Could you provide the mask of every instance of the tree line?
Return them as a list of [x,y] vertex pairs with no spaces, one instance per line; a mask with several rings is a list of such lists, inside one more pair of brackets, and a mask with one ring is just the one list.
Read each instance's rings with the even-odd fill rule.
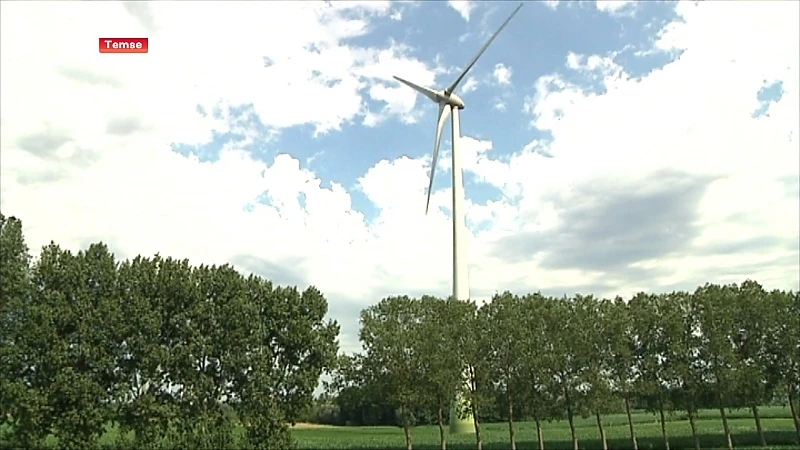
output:
[[[573,298],[552,298],[537,294],[526,295],[498,294],[485,304],[425,297],[414,299],[403,296],[387,298],[363,310],[360,317],[362,353],[341,357],[327,393],[311,416],[318,421],[358,425],[395,424],[403,427],[408,450],[413,447],[412,426],[428,422],[439,425],[441,448],[446,449],[449,403],[459,391],[471,401],[477,449],[482,448],[481,423],[507,420],[510,446],[515,450],[515,422],[523,418],[536,421],[539,449],[544,449],[543,421],[567,419],[574,449],[578,449],[574,418],[595,416],[603,448],[608,449],[602,416],[625,411],[633,449],[639,448],[631,410],[639,407],[658,414],[665,449],[670,450],[665,415],[677,411],[689,420],[696,449],[700,448],[697,426],[698,410],[712,408],[719,412],[728,448],[733,449],[735,437],[728,422],[727,410],[747,407],[752,413],[761,444],[767,446],[758,408],[778,397],[788,400],[799,443],[800,421],[797,402],[800,385],[800,296],[797,292],[767,291],[751,279],[739,285],[705,285],[692,292],[674,292],[660,295],[640,293],[625,301],[620,297],[610,300],[578,295]],[[465,366],[468,378],[462,383]]]
[[[36,262],[32,261],[25,243],[20,220],[0,215],[0,430],[12,448],[41,448],[49,434],[55,436],[60,448],[96,448],[108,424],[115,424],[121,432],[113,447],[150,448],[165,445],[182,448],[288,448],[292,443],[286,423],[294,420],[309,405],[322,372],[332,367],[338,351],[339,324],[325,319],[328,305],[323,295],[313,287],[301,292],[293,287],[279,287],[257,276],[244,277],[229,266],[191,266],[188,261],[156,256],[117,261],[102,242],[74,254],[53,243],[43,248]],[[244,429],[238,439],[234,429]]]
[[[25,243],[20,220],[0,215],[0,436],[14,447],[38,448],[53,434],[62,448],[93,448],[110,424],[121,430],[115,448],[191,447],[196,448],[289,448],[293,444],[286,424],[305,418],[345,425],[401,424],[410,450],[414,424],[438,424],[442,449],[446,448],[450,403],[457,393],[470,400],[477,446],[482,447],[481,423],[507,421],[511,448],[515,448],[515,421],[528,418],[537,424],[540,449],[544,448],[543,421],[567,419],[577,449],[574,418],[594,416],[605,448],[604,414],[626,411],[633,448],[638,448],[631,410],[642,408],[658,413],[665,447],[670,448],[664,416],[675,411],[686,415],[699,449],[696,421],[698,409],[717,408],[730,449],[735,441],[725,415],[728,408],[750,408],[762,443],[766,445],[758,408],[778,396],[788,399],[799,441],[798,392],[800,388],[800,296],[797,292],[767,291],[754,281],[722,286],[708,284],[693,291],[657,295],[641,293],[630,299],[554,298],[539,295],[498,294],[484,304],[429,297],[390,297],[360,312],[362,353],[337,356],[339,325],[325,318],[328,303],[318,290],[276,286],[258,276],[243,276],[229,266],[191,266],[188,261],[158,256],[118,261],[102,242],[74,254],[51,242],[33,261]],[[321,402],[312,403],[312,394],[324,372],[332,373]]]

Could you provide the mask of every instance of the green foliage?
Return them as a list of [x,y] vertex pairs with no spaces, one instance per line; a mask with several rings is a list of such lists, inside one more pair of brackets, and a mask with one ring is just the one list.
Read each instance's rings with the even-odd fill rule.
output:
[[520,348],[520,366],[521,373],[519,382],[523,401],[517,402],[517,416],[543,419],[553,417],[558,409],[556,400],[560,394],[555,392],[554,383],[550,370],[550,363],[555,359],[554,348],[554,342],[550,340],[546,330],[551,319],[552,309],[555,305],[553,301],[538,294],[532,294],[522,298],[520,302],[518,332],[516,345]]
[[[741,285],[705,285],[692,293],[636,294],[630,301],[597,299],[591,296],[556,299],[535,294],[521,297],[505,292],[479,308],[474,303],[425,297],[419,300],[402,297],[387,299],[363,312],[361,338],[366,351],[347,360],[347,386],[331,392],[339,417],[355,417],[354,410],[371,416],[369,421],[353,421],[362,424],[396,424],[399,416],[367,412],[367,405],[390,399],[395,406],[401,397],[419,425],[436,422],[437,410],[459,391],[467,395],[482,421],[528,417],[545,421],[566,419],[574,425],[592,415],[599,427],[603,416],[625,413],[627,409],[643,408],[657,414],[659,428],[663,425],[661,446],[670,438],[667,424],[672,416],[691,417],[697,422],[700,409],[750,407],[769,403],[778,391],[798,397],[797,377],[798,331],[798,295],[791,292],[765,292],[756,282],[747,281]],[[636,442],[634,419],[624,415],[630,444]],[[461,369],[468,366],[468,388],[463,387]],[[571,435],[577,441],[582,433],[573,425]]]
[[521,403],[529,386],[528,378],[524,374],[525,368],[529,366],[525,358],[526,354],[525,328],[523,326],[523,301],[518,297],[507,292],[501,295],[495,295],[490,303],[486,304],[482,309],[486,319],[486,329],[483,338],[486,343],[487,352],[485,357],[487,373],[491,380],[495,381],[502,392],[500,400],[508,413],[506,417],[514,418],[513,409],[516,403]]
[[418,350],[423,357],[421,363],[421,378],[418,384],[423,390],[423,401],[427,407],[436,412],[437,421],[441,412],[443,424],[449,420],[449,405],[463,386],[463,362],[457,346],[457,335],[459,331],[456,327],[447,326],[455,320],[456,304],[451,301],[442,301],[433,297],[426,296],[420,300],[422,317],[419,330],[420,338],[418,342],[419,346]]
[[27,350],[35,347],[36,343],[46,340],[44,336],[37,336],[41,331],[35,321],[39,318],[33,309],[31,302],[30,256],[23,235],[21,222],[13,217],[8,218],[0,214],[0,369],[0,426],[5,425],[11,426],[16,432],[10,437],[12,445],[22,447],[36,447],[42,443],[48,432],[51,420],[46,414],[47,402],[41,390],[29,386],[29,381],[37,376],[31,368],[32,362]]
[[400,410],[399,418],[403,424],[414,424],[412,408],[419,398],[416,386],[422,374],[422,363],[424,356],[419,352],[421,312],[420,303],[407,297],[389,297],[362,312],[360,337],[365,347],[365,357],[362,362],[363,369],[381,390],[390,403]]
[[[507,419],[508,438],[524,442],[523,418],[535,419],[535,429],[550,433],[546,422],[566,419],[570,433],[559,438],[560,445],[584,443],[586,434],[580,425],[591,415],[602,433],[613,439],[616,425],[625,426],[626,440],[635,446],[638,432],[644,449],[648,424],[625,412],[631,407],[658,413],[656,427],[665,446],[671,417],[691,418],[698,443],[703,440],[703,408],[715,408],[723,422],[728,446],[741,418],[727,417],[730,408],[748,408],[755,414],[775,398],[792,406],[793,425],[800,440],[800,292],[767,291],[755,281],[729,285],[707,284],[690,293],[636,294],[630,301],[597,299],[591,296],[555,299],[536,294],[521,297],[505,291],[483,305],[453,299],[389,297],[361,312],[362,354],[337,356],[339,325],[326,319],[327,301],[316,288],[279,287],[254,275],[245,277],[229,266],[191,266],[189,262],[158,256],[118,261],[102,242],[75,253],[50,243],[32,264],[19,219],[0,216],[0,446],[22,447],[97,448],[107,445],[113,429],[113,448],[225,448],[284,449],[295,446],[288,425],[301,420],[346,425],[389,425],[402,427],[409,448],[414,425],[437,424],[439,444],[445,445],[450,402],[458,395],[468,398],[477,424]],[[323,372],[331,373],[327,394],[315,400],[312,395]],[[775,438],[756,418],[760,442]],[[602,417],[623,417],[614,426]],[[538,445],[548,440],[536,434]]]
[[319,290],[276,287],[255,275],[245,278],[229,266],[191,266],[184,260],[139,257],[118,263],[102,242],[75,254],[52,243],[43,248],[37,262],[31,266],[18,220],[0,216],[1,333],[0,338],[2,424],[7,432],[3,445],[28,448],[41,447],[54,438],[60,448],[98,448],[109,424],[117,423],[120,434],[113,444],[118,448],[290,448],[292,444],[287,425],[309,406],[322,372],[331,368],[338,350],[338,324],[325,320],[328,304]]
[[[495,399],[494,392],[494,381],[491,374],[491,361],[488,357],[491,353],[491,347],[486,338],[489,332],[490,324],[486,309],[481,309],[473,302],[466,302],[450,299],[451,307],[453,311],[454,321],[452,325],[456,331],[456,351],[461,363],[460,368],[466,367],[466,387],[460,383],[460,394],[468,400],[472,408],[471,414],[479,418],[484,417],[484,410],[488,410]],[[461,417],[467,416],[466,412],[461,412]]]

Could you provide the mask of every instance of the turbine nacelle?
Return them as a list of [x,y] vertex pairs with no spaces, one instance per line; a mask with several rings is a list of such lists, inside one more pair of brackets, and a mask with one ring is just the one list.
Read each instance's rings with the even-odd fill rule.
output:
[[454,93],[450,93],[449,94],[447,90],[443,90],[441,94],[441,98],[439,103],[444,103],[451,106],[460,109],[465,109],[465,104],[459,96]]
[[438,104],[444,104],[461,109],[465,109],[465,104],[461,97],[447,89],[438,91],[416,84],[412,82],[396,76],[393,76],[396,80],[408,86]]

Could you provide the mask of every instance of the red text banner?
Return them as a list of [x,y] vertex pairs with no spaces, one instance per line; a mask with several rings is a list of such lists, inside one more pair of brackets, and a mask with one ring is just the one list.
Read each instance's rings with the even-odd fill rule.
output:
[[148,53],[148,38],[99,38],[99,49],[100,53]]

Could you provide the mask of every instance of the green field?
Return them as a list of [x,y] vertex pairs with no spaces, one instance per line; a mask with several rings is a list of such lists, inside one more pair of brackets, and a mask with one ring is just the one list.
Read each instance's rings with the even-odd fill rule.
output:
[[[402,427],[338,427],[321,425],[317,426],[298,426],[291,429],[299,449],[406,449]],[[785,407],[765,407],[761,409],[762,423],[769,448],[778,449],[799,449],[789,410]],[[734,447],[739,448],[760,448],[754,421],[747,410],[731,411],[729,422],[733,435]],[[656,415],[636,411],[634,419],[640,449],[664,449],[660,428]],[[726,445],[718,412],[711,410],[701,411],[697,424],[702,448],[724,448]],[[605,416],[604,421],[610,449],[632,449],[628,433],[628,426],[624,413]],[[683,416],[677,414],[669,416],[668,431],[672,450],[694,448],[690,426]],[[571,449],[570,430],[566,421],[543,423],[545,449]],[[484,449],[510,449],[507,423],[492,423],[482,425]],[[594,418],[577,418],[575,422],[581,449],[602,449]],[[421,426],[412,429],[414,448],[420,450],[439,449],[439,431],[437,426]],[[521,422],[515,425],[517,449],[538,449],[535,422]],[[449,436],[448,449],[475,449],[474,435]],[[112,426],[100,440],[103,448],[114,448],[119,436]],[[51,437],[48,442],[50,448],[57,448],[57,442]],[[10,448],[1,439],[0,448]]]
[[[293,434],[300,449],[334,449],[338,448],[357,449],[406,449],[402,429],[398,427],[330,427],[311,429],[294,429]],[[794,449],[800,448],[795,442],[795,431],[788,408],[778,407],[766,407],[761,410],[762,422],[769,448]],[[736,448],[760,448],[754,421],[747,410],[732,411],[729,422]],[[726,444],[718,411],[702,410],[697,425],[702,448],[724,448]],[[637,411],[634,418],[640,449],[660,449],[664,448],[657,416]],[[632,448],[625,414],[615,414],[603,418],[610,449],[623,449]],[[689,421],[678,415],[672,415],[667,427],[672,449],[694,448]],[[567,421],[543,423],[545,448],[556,449],[571,448],[570,430]],[[578,418],[575,423],[581,449],[602,449],[595,418]],[[492,423],[483,426],[484,449],[510,449],[507,423]],[[435,425],[413,428],[414,449],[439,449],[439,430]],[[522,422],[516,425],[517,449],[538,449],[535,422]],[[457,449],[475,449],[474,435],[450,436],[448,448]]]

